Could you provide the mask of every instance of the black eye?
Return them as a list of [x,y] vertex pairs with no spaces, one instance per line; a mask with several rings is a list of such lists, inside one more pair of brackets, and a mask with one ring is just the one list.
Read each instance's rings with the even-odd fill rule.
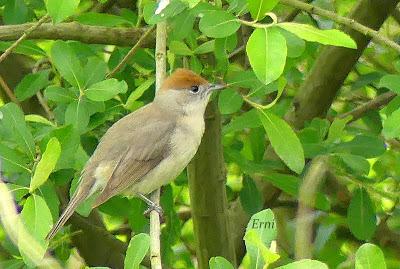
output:
[[199,87],[195,85],[193,86],[191,86],[190,91],[193,93],[197,93],[199,91]]

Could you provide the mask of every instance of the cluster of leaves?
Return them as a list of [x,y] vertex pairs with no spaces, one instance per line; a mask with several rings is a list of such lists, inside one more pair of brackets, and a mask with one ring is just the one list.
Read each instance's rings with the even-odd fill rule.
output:
[[[289,11],[276,0],[230,0],[213,4],[197,0],[172,0],[158,15],[156,1],[139,1],[136,9],[119,8],[117,14],[96,13],[85,10],[96,1],[62,0],[0,0],[4,24],[17,24],[31,21],[34,15],[49,14],[55,24],[70,18],[85,25],[119,26],[152,25],[167,19],[170,30],[168,37],[168,69],[185,66],[208,78],[222,77],[230,87],[217,97],[218,107],[223,117],[223,143],[228,172],[227,188],[230,200],[240,199],[242,206],[251,218],[244,238],[247,254],[241,263],[246,268],[277,266],[282,269],[335,267],[350,261],[358,268],[386,268],[382,250],[376,245],[359,241],[373,241],[378,225],[378,218],[385,219],[392,233],[399,232],[399,213],[395,203],[398,198],[399,163],[400,159],[394,140],[400,136],[399,121],[400,98],[396,98],[381,111],[371,113],[350,125],[351,118],[336,117],[338,113],[351,109],[354,102],[347,100],[356,94],[369,97],[387,90],[399,92],[400,78],[360,62],[344,87],[340,97],[346,99],[345,105],[334,104],[329,114],[334,120],[312,119],[297,134],[282,117],[290,110],[293,96],[309,71],[322,44],[356,49],[356,44],[351,38],[322,19],[299,16],[298,22],[277,22],[272,11],[280,15]],[[43,96],[51,112],[46,114],[27,114],[13,102],[0,106],[0,154],[7,187],[13,192],[15,203],[25,227],[44,249],[50,246],[43,238],[59,215],[60,199],[57,194],[66,187],[73,193],[78,183],[79,174],[101,137],[110,125],[124,115],[139,108],[153,99],[155,64],[154,49],[139,49],[124,68],[112,78],[107,77],[127,53],[127,48],[85,44],[73,41],[25,41],[14,51],[36,60],[39,64],[15,86],[15,96],[21,102]],[[281,190],[290,202],[297,198],[307,160],[320,155],[329,155],[335,178],[340,182],[319,191],[316,197],[315,209],[319,211],[314,254],[317,259],[292,262],[290,250],[277,253],[272,246],[277,234],[275,218],[271,210],[263,210],[263,197],[254,180],[257,176]],[[177,212],[181,205],[189,206],[187,179],[184,172],[172,185],[165,188],[161,201],[166,217],[166,225],[162,228],[163,261],[173,268],[194,268],[190,251],[194,247],[192,220],[179,220]],[[130,241],[125,260],[126,268],[138,268],[149,247],[148,220],[141,215],[145,207],[141,201],[118,196],[111,199],[99,208],[109,229],[127,224],[136,235]],[[33,265],[23,245],[14,245],[1,227],[0,231],[1,245],[9,255],[1,265],[5,267],[21,268],[24,264]],[[56,238],[51,246],[58,260],[65,261],[72,255],[68,245],[70,234],[67,227]],[[215,257],[210,260],[210,268],[234,268],[223,257]],[[281,237],[292,238],[295,228],[288,215]],[[386,258],[396,267],[400,263],[391,247],[383,248]],[[265,160],[266,138],[280,160]],[[357,1],[343,1],[335,3],[339,12],[347,14],[350,6]],[[77,211],[85,217],[89,214],[91,207],[84,203]],[[265,229],[254,228],[255,221],[273,225]],[[315,1],[327,8],[334,8],[332,1]],[[247,41],[242,34],[242,28],[252,31]],[[11,42],[0,42],[0,49],[5,50]],[[242,43],[246,54],[236,54]],[[387,54],[383,61],[394,62]],[[343,237],[343,228],[352,233]],[[252,21],[242,20],[250,15]]]

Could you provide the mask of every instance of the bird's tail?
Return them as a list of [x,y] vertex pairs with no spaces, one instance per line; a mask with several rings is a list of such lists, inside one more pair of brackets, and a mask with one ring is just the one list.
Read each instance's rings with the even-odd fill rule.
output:
[[70,201],[66,208],[61,215],[57,222],[46,236],[46,240],[51,240],[68,220],[72,215],[77,207],[79,206],[80,202],[84,200],[87,197],[88,193],[84,191],[83,192],[78,190]]

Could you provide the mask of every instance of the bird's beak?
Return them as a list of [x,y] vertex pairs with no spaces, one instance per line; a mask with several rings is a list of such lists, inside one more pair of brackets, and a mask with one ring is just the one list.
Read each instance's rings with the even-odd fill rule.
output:
[[225,84],[209,84],[209,86],[208,90],[210,91],[221,90],[227,87],[226,86]]

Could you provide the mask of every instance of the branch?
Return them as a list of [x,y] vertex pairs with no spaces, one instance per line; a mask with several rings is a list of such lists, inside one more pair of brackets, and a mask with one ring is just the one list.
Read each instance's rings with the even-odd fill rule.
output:
[[[165,21],[164,21],[157,24],[156,33],[156,48],[155,52],[156,66],[156,90],[159,90],[163,81],[165,77],[166,71],[166,49],[167,29],[167,25]],[[158,212],[153,209],[150,213],[150,260],[152,269],[162,269],[161,253],[160,236],[161,232],[160,223],[160,217]],[[151,195],[151,199],[154,203],[159,204],[160,200],[160,189],[156,189]]]
[[340,16],[333,12],[302,2],[298,0],[281,0],[281,3],[294,7],[298,9],[306,11],[306,12],[318,15],[328,18],[336,22],[344,25],[363,34],[372,38],[377,43],[383,46],[390,47],[400,53],[400,45],[393,41],[383,36],[376,31],[360,23],[355,20]]
[[49,19],[49,15],[46,14],[46,15],[42,17],[39,21],[35,23],[29,28],[25,31],[23,33],[10,47],[6,49],[2,55],[0,57],[0,63],[4,61],[4,60],[20,43],[24,40],[34,31],[41,25],[46,21]]
[[20,102],[19,101],[15,96],[13,92],[10,88],[7,83],[1,75],[0,76],[0,85],[3,89],[6,94],[10,100],[19,106],[21,106]]
[[339,118],[345,118],[350,115],[352,116],[351,122],[355,121],[361,118],[368,112],[374,110],[376,110],[383,106],[387,104],[394,98],[398,95],[397,94],[390,91],[389,91],[378,96],[372,100],[365,103],[359,106],[348,112],[339,115]]
[[299,204],[297,213],[295,239],[295,256],[297,260],[302,259],[307,259],[312,258],[312,249],[313,217],[313,209],[315,202],[317,191],[321,183],[327,175],[328,169],[328,163],[327,165],[328,158],[325,156],[321,156],[315,158],[312,162],[304,178],[302,185],[300,186],[298,200]]
[[152,26],[143,34],[137,42],[125,56],[122,60],[107,76],[107,78],[113,77],[117,72],[121,70],[130,59],[142,45],[142,44],[153,31],[154,30],[154,26]]
[[[69,23],[62,23],[56,24],[48,23],[44,23],[32,31],[29,35],[29,39],[70,40],[74,40],[90,44],[105,44],[123,46],[133,46],[147,30],[147,28],[131,28],[113,27],[93,26],[80,24],[76,22],[71,22]],[[27,24],[13,25],[6,25],[0,26],[0,41],[13,41],[18,39],[26,31],[36,25],[36,23],[25,23]],[[142,44],[145,47],[152,47],[154,43],[154,36],[150,35]]]

